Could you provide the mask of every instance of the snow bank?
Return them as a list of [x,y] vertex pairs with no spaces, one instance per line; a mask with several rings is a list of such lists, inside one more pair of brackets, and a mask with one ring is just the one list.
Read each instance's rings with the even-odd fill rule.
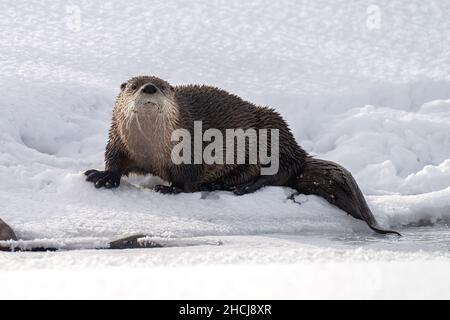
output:
[[[43,0],[36,4],[21,0],[0,3],[0,204],[0,217],[16,229],[22,247],[47,245],[65,250],[54,253],[0,253],[2,298],[25,297],[178,298],[448,298],[450,192],[450,5],[442,1],[379,1],[367,12],[373,1],[265,1],[190,0],[188,7],[175,0],[147,2],[118,0],[111,3]],[[236,197],[226,192],[173,195],[159,195],[152,190],[158,179],[129,177],[118,190],[95,190],[81,175],[86,168],[101,168],[113,103],[121,82],[138,74],[156,74],[174,84],[199,83],[217,85],[257,103],[274,107],[287,119],[299,143],[311,154],[340,163],[352,171],[382,226],[400,229],[404,238],[374,236],[364,223],[353,219],[316,196],[299,195],[294,202],[286,199],[294,190],[270,187],[248,196]],[[111,239],[142,233],[169,244],[169,248],[129,251],[72,250],[104,247]],[[380,20],[370,20],[375,12]]]
[[[83,180],[84,169],[101,168],[113,101],[123,80],[138,74],[156,74],[175,84],[195,82],[220,86],[262,105],[268,104],[279,110],[288,121],[299,143],[311,154],[341,163],[353,172],[382,226],[399,229],[405,234],[411,251],[424,241],[422,227],[438,236],[423,250],[440,252],[448,249],[448,232],[439,232],[450,220],[450,5],[441,1],[377,1],[381,17],[379,27],[367,26],[367,9],[373,1],[288,1],[190,1],[188,7],[174,0],[153,2],[150,11],[145,1],[117,1],[107,4],[80,1],[60,2],[47,0],[37,3],[22,1],[0,3],[0,192],[0,217],[13,226],[20,238],[35,244],[50,244],[67,249],[93,248],[117,237],[140,234],[169,239],[207,237],[217,238],[256,235],[306,235],[300,243],[311,241],[320,248],[330,246],[323,238],[366,245],[375,243],[393,250],[399,243],[374,237],[365,224],[350,217],[315,196],[297,196],[297,204],[287,199],[293,190],[273,187],[239,198],[225,192],[174,195],[161,195],[151,191],[156,179],[131,177],[117,190],[96,190]],[[290,290],[268,293],[252,279],[247,284],[264,297],[301,296],[313,287],[305,275],[324,273],[323,284],[343,273],[342,285],[352,277],[350,270],[362,270],[362,265],[321,265],[319,273],[309,265],[265,268],[260,275],[276,272],[283,279],[268,286],[274,288],[285,288],[292,277],[299,277]],[[374,266],[374,271],[388,276],[374,287],[366,282],[355,286],[352,294],[342,290],[341,297],[408,294],[411,283],[407,281],[430,267],[437,272],[426,272],[427,281],[437,281],[448,263],[418,264],[417,269],[404,268],[403,264]],[[52,265],[53,256],[0,254],[2,268],[19,265],[34,257],[44,266]],[[186,249],[187,255],[201,260],[210,249],[205,250]],[[5,287],[18,280],[12,272],[0,276]],[[120,265],[128,262],[117,256],[104,265]],[[437,285],[424,296],[439,296],[443,289]],[[163,263],[168,260],[173,248],[158,255]],[[49,275],[29,273],[30,278],[48,280]],[[70,294],[55,282],[49,282],[48,287]],[[154,273],[172,278],[178,270]],[[229,273],[218,286],[226,292]],[[273,264],[283,260],[279,257],[258,262]],[[205,269],[205,275],[224,272],[220,269]],[[56,282],[65,277],[63,272],[51,276]],[[316,259],[325,254],[316,247],[313,255]],[[329,297],[337,292],[326,291],[316,296]],[[394,284],[406,287],[402,292],[393,290]],[[84,278],[98,277],[101,271],[95,271]],[[278,241],[267,245],[276,252]],[[403,276],[395,283],[388,275]],[[153,275],[146,274],[146,281],[156,281]],[[28,291],[32,297],[40,283]],[[179,297],[193,292],[179,290]],[[72,6],[80,11],[79,21]],[[87,253],[83,251],[74,260],[79,259]],[[133,279],[140,281],[143,271]],[[365,294],[367,286],[375,290]],[[421,255],[417,261],[429,259]],[[149,255],[141,259],[148,263]],[[365,279],[360,272],[357,279]]]
[[[223,11],[196,0],[186,9],[171,1],[155,3],[149,20],[138,2],[132,5],[122,1],[110,5],[80,4],[80,30],[72,30],[64,3],[27,4],[19,1],[13,6],[3,6],[1,63],[0,142],[0,199],[4,205],[1,211],[2,218],[12,224],[21,238],[112,237],[144,232],[156,236],[191,236],[278,233],[368,231],[361,223],[347,218],[343,213],[314,197],[305,197],[301,206],[285,200],[292,190],[272,188],[238,199],[226,193],[162,196],[138,185],[150,180],[134,179],[117,191],[97,191],[83,181],[81,173],[85,168],[102,167],[102,154],[106,142],[112,104],[120,82],[135,74],[156,73],[175,83],[196,82],[218,84],[249,99],[276,107],[288,120],[300,144],[312,154],[341,163],[352,171],[366,194],[375,214],[384,225],[392,227],[449,220],[450,124],[448,61],[445,40],[437,47],[429,47],[426,55],[420,52],[429,44],[420,42],[409,43],[407,39],[422,37],[429,31],[437,42],[448,37],[444,15],[449,9],[446,5],[434,3],[428,7],[402,6],[396,1],[379,5],[384,17],[382,29],[373,31],[365,27],[366,7],[360,2],[354,6],[311,2],[274,4],[262,1],[246,4],[215,2]],[[424,18],[433,11],[443,14],[439,23]],[[178,20],[173,30],[163,23]],[[376,71],[380,65],[384,65],[383,76]],[[413,11],[414,24],[406,18]],[[193,12],[200,16],[193,20]]]

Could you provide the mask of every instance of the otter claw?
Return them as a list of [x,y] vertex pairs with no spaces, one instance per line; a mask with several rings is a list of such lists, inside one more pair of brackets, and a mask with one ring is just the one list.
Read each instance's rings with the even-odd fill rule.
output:
[[236,186],[232,188],[232,191],[234,194],[239,196],[256,192],[256,191],[265,186],[264,180],[258,180],[258,181]]
[[115,188],[119,187],[120,183],[120,178],[122,177],[118,173],[110,171],[105,171],[89,170],[85,172],[86,177],[87,175],[86,181],[94,183],[95,187],[98,188],[104,187],[108,189]]
[[234,188],[232,189],[234,190],[232,190],[234,194],[239,196],[242,195],[249,193],[250,193],[249,188],[249,186],[238,186]]
[[181,193],[182,190],[179,188],[173,186],[157,185],[155,187],[155,191],[164,194],[176,194]]

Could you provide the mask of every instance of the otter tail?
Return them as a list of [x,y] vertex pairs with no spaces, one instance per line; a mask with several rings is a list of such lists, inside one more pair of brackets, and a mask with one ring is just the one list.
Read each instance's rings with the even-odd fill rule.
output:
[[369,208],[359,187],[350,172],[338,164],[328,161],[308,157],[305,158],[299,174],[291,181],[290,186],[304,194],[314,194],[323,197],[329,202],[357,219],[364,220],[373,231],[382,234],[395,234],[401,236],[398,232],[381,228]]

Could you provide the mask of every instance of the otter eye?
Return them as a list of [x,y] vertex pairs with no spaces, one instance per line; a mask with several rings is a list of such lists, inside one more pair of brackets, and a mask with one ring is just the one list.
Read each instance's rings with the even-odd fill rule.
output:
[[122,83],[120,87],[122,91],[123,90],[126,88],[127,84],[126,82],[124,83]]
[[161,88],[164,92],[166,90],[166,86],[162,85]]

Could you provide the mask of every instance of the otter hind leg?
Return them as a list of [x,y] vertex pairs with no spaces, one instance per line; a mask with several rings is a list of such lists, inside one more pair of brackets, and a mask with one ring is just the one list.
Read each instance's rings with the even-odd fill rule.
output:
[[362,193],[350,172],[338,164],[328,161],[308,157],[304,159],[300,174],[291,181],[290,186],[304,194],[314,194],[323,197],[330,203],[336,206],[349,214],[354,218],[364,220],[372,230],[378,233],[385,234],[395,234],[401,236],[398,232],[381,228],[378,224],[367,204]]
[[266,184],[265,176],[260,176],[260,169],[259,165],[249,164],[243,164],[235,167],[232,171],[225,174],[214,183],[222,187],[220,190],[231,191],[237,195],[243,195],[249,193],[255,192]]
[[197,191],[205,192],[224,191],[230,191],[237,195],[242,195],[255,192],[266,185],[267,180],[258,178],[246,183],[234,185],[228,184],[218,181],[200,185]]
[[239,196],[255,192],[260,189],[268,185],[272,185],[272,176],[260,176],[255,179],[247,183],[231,187],[231,192],[232,190],[234,194]]

